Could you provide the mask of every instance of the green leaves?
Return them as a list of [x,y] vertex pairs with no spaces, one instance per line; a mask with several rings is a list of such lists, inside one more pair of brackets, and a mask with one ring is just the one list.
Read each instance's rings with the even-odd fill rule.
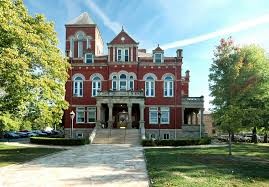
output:
[[258,126],[263,127],[268,126],[269,106],[268,108],[269,96],[269,60],[264,50],[258,46],[254,45],[245,46],[241,48],[236,47],[230,37],[226,40],[222,39],[220,45],[216,47],[215,56],[210,71],[209,77],[211,94],[214,98],[212,104],[215,106],[214,111],[214,118],[221,128],[229,132],[234,132],[241,128],[248,128]]
[[67,70],[70,66],[57,47],[58,42],[53,23],[47,21],[43,15],[30,16],[23,4],[22,0],[2,0],[0,3],[0,89],[5,91],[5,95],[0,97],[0,116],[7,113],[16,118],[25,121],[31,122],[32,124],[41,128],[59,122],[63,114],[63,110],[67,108],[67,103],[64,99],[65,89],[65,83],[68,77]]

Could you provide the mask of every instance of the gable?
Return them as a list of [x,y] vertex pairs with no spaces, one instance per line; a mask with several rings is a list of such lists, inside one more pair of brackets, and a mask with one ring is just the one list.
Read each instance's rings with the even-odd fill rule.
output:
[[116,44],[138,44],[135,40],[128,35],[123,29],[110,43],[107,44],[113,44],[111,45]]

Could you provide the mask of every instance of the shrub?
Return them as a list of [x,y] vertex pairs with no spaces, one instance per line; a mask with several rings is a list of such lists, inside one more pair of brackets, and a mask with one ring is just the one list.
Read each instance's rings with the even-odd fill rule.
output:
[[85,139],[72,139],[60,138],[56,138],[40,137],[31,137],[30,140],[30,142],[34,144],[51,145],[64,145],[69,146],[82,145],[89,144],[89,139],[83,138]]
[[211,142],[211,138],[207,137],[205,137],[201,139],[195,139],[177,140],[143,140],[142,143],[143,146],[179,146],[196,145],[201,145],[210,144]]

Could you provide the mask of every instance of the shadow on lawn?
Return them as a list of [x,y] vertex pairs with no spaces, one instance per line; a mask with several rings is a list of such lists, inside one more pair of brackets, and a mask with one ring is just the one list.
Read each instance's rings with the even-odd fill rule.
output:
[[154,173],[162,178],[171,178],[171,173],[178,174],[184,174],[184,176],[190,177],[209,178],[213,176],[217,178],[225,178],[228,180],[232,178],[238,180],[248,181],[250,180],[269,181],[269,146],[247,145],[234,145],[233,156],[227,156],[227,148],[219,148],[197,149],[190,149],[192,150],[184,149],[172,149],[166,150],[162,149],[156,150],[147,150],[146,153],[148,159],[148,165],[150,172],[154,170],[163,171],[162,174]]

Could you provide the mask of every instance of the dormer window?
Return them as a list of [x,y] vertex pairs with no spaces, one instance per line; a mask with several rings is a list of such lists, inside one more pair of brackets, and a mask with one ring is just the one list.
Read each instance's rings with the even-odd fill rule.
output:
[[93,62],[93,54],[91,53],[86,53],[85,56],[85,63],[88,64],[92,64]]
[[162,59],[163,59],[162,55],[164,54],[160,53],[155,53],[154,56],[154,62],[157,63],[162,63]]
[[120,62],[128,62],[129,60],[129,49],[123,48],[119,48],[117,51],[117,61]]

